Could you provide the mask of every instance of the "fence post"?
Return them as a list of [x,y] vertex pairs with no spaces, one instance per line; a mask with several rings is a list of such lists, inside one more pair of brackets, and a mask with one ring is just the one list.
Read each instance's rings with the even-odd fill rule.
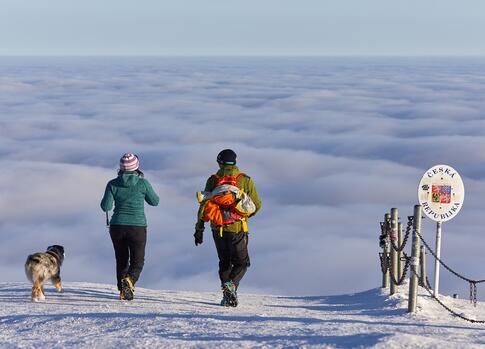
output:
[[419,262],[420,241],[418,235],[419,232],[420,234],[421,226],[422,209],[421,205],[414,205],[414,220],[413,224],[412,247],[412,252],[410,264],[411,271],[410,272],[409,297],[408,298],[408,312],[416,312],[417,300],[418,279],[417,275]]
[[397,244],[398,240],[397,232],[398,228],[398,208],[391,208],[391,215],[390,226],[391,230],[390,239],[390,249],[391,247],[390,256],[390,262],[391,260],[390,270],[392,270],[391,274],[392,276],[390,282],[390,295],[396,294],[397,286],[393,280],[399,278],[398,271],[398,267],[397,263],[398,255],[397,251],[391,246]]
[[427,286],[426,283],[426,251],[424,246],[421,246],[420,253],[420,272],[419,285],[422,286]]
[[[386,270],[383,274],[382,284],[382,288],[386,288],[389,287],[389,283],[390,279],[389,274],[389,269],[390,268],[386,268]],[[386,243],[384,249],[383,247],[383,252],[384,262],[385,266],[388,267],[387,258],[389,254],[389,240],[388,242],[386,237]],[[389,223],[390,218],[390,214],[386,213],[384,216],[384,225],[386,230],[387,230],[387,226]]]
[[[403,273],[403,269],[402,258],[402,251],[399,251],[398,254],[398,274],[399,278],[401,278]],[[398,246],[401,246],[403,242],[403,226],[401,222],[399,222],[398,225]]]

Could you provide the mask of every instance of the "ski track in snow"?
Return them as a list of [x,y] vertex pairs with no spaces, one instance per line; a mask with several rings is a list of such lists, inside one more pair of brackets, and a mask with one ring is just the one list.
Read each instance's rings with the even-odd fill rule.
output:
[[[379,288],[350,295],[312,297],[287,297],[240,294],[240,306],[236,308],[225,308],[218,305],[221,294],[137,289],[134,302],[119,301],[115,286],[110,285],[83,283],[66,283],[64,293],[58,294],[50,284],[46,288],[46,301],[33,304],[30,300],[30,285],[26,283],[0,283],[0,348],[76,348],[80,347],[99,348],[256,348],[286,348],[290,347],[349,348],[485,348],[485,325],[472,324],[452,317],[427,295],[420,295],[417,314],[407,314],[407,286],[402,286],[396,295],[390,296]],[[468,301],[443,297],[446,303],[470,316],[485,320],[485,308],[480,302],[475,309]]]

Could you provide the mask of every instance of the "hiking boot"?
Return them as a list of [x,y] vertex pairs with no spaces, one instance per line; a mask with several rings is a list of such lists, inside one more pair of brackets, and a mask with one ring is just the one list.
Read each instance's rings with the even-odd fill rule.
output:
[[221,306],[227,307],[231,306],[229,304],[229,301],[225,294],[223,294],[223,297],[220,303]]
[[238,303],[236,288],[233,282],[231,281],[227,281],[222,285],[223,297],[221,304],[222,306],[226,306],[237,307]]
[[129,301],[133,300],[134,296],[134,286],[132,281],[130,277],[126,275],[121,281],[121,285],[120,300],[125,300]]

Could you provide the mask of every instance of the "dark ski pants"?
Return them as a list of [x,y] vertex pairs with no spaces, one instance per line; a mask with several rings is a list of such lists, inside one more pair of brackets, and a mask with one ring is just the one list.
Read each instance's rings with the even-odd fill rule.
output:
[[213,230],[213,236],[219,260],[219,275],[222,285],[227,281],[232,281],[237,288],[247,269],[250,265],[250,261],[248,253],[248,234],[243,232],[237,233],[223,232],[222,238],[219,231]]
[[131,279],[136,284],[144,265],[146,238],[147,232],[146,227],[123,225],[110,225],[110,234],[115,252],[116,262],[117,285],[119,290],[121,290],[121,279],[129,275]]

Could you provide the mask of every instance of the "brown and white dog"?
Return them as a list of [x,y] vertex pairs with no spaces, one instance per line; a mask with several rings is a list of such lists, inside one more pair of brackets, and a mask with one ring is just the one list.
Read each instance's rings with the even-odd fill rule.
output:
[[64,258],[64,247],[59,245],[54,245],[48,247],[46,252],[35,253],[28,256],[25,265],[25,270],[27,278],[32,282],[32,301],[37,302],[45,299],[44,288],[44,282],[50,280],[51,280],[58,292],[62,292],[62,287],[60,275],[60,266],[62,265]]

